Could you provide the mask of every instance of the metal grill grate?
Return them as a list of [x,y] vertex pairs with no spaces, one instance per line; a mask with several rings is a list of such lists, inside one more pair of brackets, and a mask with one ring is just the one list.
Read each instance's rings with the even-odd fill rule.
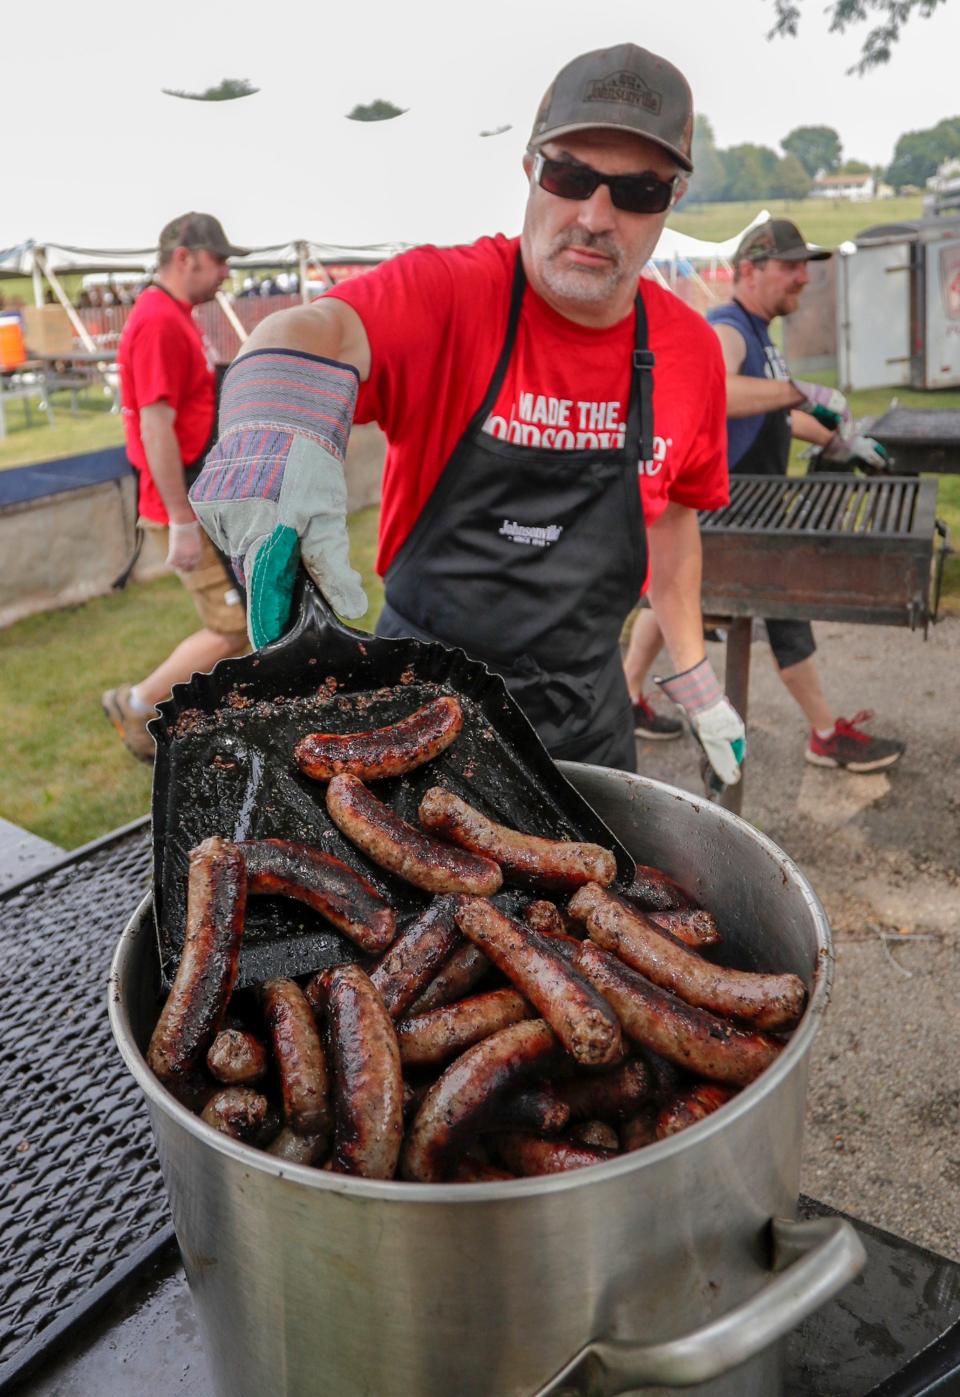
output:
[[170,1234],[168,1213],[143,1098],[113,1044],[106,1009],[108,967],[120,932],[149,885],[151,870],[150,830],[145,821],[0,896],[0,953],[4,969],[0,1033],[0,1382],[5,1384],[72,1324]]
[[902,538],[912,534],[917,511],[919,481],[909,479],[865,479],[851,476],[815,476],[795,479],[731,476],[729,506],[699,516],[704,533],[745,531],[764,534],[869,537],[873,540]]

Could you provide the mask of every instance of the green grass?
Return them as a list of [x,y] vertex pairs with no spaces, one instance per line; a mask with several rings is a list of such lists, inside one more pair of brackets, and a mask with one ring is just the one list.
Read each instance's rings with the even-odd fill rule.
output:
[[[131,758],[102,713],[98,699],[103,689],[144,676],[199,624],[188,594],[174,577],[167,577],[76,606],[27,618],[0,633],[0,815],[61,847],[72,849],[149,811],[151,776],[149,768]],[[371,630],[382,605],[382,585],[372,572],[379,510],[371,508],[351,516],[351,557],[363,576],[371,606],[358,625]]]
[[834,247],[872,225],[919,219],[922,214],[922,196],[911,196],[855,203],[843,200],[809,199],[799,201],[773,200],[695,205],[681,204],[668,220],[669,226],[684,234],[709,241],[723,241],[736,235],[765,207],[774,215],[789,218],[797,224],[808,241]]
[[38,397],[29,401],[29,406],[22,398],[3,403],[8,435],[0,440],[0,470],[73,455],[122,444],[124,435],[120,415],[110,411],[112,400],[94,386],[80,392],[76,415],[72,415],[69,391],[53,392],[54,424],[50,424],[46,413],[40,409]]

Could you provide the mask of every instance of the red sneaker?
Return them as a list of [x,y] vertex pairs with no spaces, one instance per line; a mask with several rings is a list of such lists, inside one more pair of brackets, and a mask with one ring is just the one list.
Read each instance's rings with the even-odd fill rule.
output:
[[856,773],[874,772],[892,766],[902,756],[906,744],[899,740],[874,737],[857,730],[874,716],[871,710],[861,710],[850,720],[837,718],[833,736],[823,739],[813,730],[805,755],[807,761],[815,765],[833,768],[841,767]]
[[634,732],[637,737],[645,739],[667,740],[679,737],[684,729],[682,721],[656,712],[642,696],[633,701]]

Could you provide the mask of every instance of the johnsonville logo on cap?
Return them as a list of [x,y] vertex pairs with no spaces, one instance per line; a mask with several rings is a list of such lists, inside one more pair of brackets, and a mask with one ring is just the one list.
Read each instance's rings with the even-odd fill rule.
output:
[[595,80],[587,84],[584,94],[584,101],[598,101],[606,103],[617,103],[640,107],[654,114],[659,114],[662,100],[661,94],[653,90],[638,75],[625,71],[620,71],[603,79]]

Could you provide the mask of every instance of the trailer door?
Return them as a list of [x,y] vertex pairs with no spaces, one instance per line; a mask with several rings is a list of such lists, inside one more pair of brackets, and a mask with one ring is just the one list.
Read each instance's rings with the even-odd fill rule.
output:
[[910,324],[911,320],[911,243],[905,240],[860,247],[853,253],[839,256],[837,305],[838,325],[838,374],[841,385],[848,389],[910,385],[911,378]]

